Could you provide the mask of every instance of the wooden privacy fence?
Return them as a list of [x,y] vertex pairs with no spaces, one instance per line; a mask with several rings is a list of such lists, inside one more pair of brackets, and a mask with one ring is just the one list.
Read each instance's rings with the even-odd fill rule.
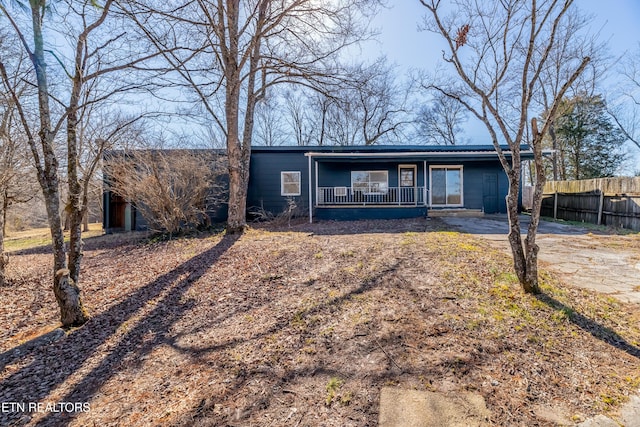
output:
[[542,203],[541,215],[565,220],[585,222],[635,230],[640,232],[640,177],[620,177],[616,178],[604,178],[575,181],[549,181],[545,186]]

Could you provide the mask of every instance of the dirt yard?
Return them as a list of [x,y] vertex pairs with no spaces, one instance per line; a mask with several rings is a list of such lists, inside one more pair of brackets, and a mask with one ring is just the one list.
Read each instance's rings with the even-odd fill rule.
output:
[[[483,394],[495,425],[556,425],[559,419],[571,425],[598,413],[612,411],[640,386],[640,313],[637,306],[568,285],[544,272],[543,295],[535,297],[521,293],[505,254],[476,237],[446,230],[444,223],[435,219],[307,224],[297,223],[289,227],[259,226],[239,237],[216,233],[167,241],[145,240],[136,235],[87,238],[81,287],[91,319],[84,327],[59,333],[56,308],[49,282],[50,256],[44,247],[12,253],[9,273],[13,282],[0,290],[0,319],[5,326],[0,334],[0,403],[0,425],[141,426],[376,426],[381,386],[440,391],[471,391]],[[78,411],[56,412],[63,402],[79,402]],[[20,410],[20,404],[41,403],[40,411]]]

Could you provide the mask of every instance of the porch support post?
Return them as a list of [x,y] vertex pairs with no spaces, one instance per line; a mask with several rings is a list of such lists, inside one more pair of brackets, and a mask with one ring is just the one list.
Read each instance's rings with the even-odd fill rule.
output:
[[423,176],[424,174],[423,183],[423,202],[425,206],[428,206],[427,194],[427,164],[426,160],[424,160],[423,165]]
[[[318,206],[318,198],[319,188],[318,184],[319,182],[318,173],[319,175],[318,166],[318,161],[314,161],[315,171],[315,206]],[[323,197],[323,203],[324,201],[324,195]]]
[[313,187],[312,178],[312,157],[310,154],[308,157],[308,187],[309,209],[309,223],[313,223],[313,195],[312,191]]

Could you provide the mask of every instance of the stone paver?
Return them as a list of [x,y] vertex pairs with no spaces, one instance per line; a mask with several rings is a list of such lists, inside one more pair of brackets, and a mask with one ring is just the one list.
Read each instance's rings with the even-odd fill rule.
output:
[[484,399],[480,394],[468,393],[446,394],[426,391],[406,390],[390,387],[383,387],[381,391],[379,421],[379,427],[484,427],[490,425],[488,421],[490,414],[486,407]]
[[[540,248],[539,259],[546,268],[561,275],[565,281],[575,286],[592,289],[602,293],[611,295],[625,302],[640,303],[640,264],[637,253],[622,247],[614,249],[603,246],[603,239],[622,239],[618,236],[594,236],[588,229],[551,222],[541,221],[536,240]],[[508,230],[506,215],[489,215],[482,217],[465,218],[449,217],[440,218],[447,224],[463,232],[477,235],[491,242],[494,246],[510,252],[507,236]],[[523,235],[526,231],[528,216],[521,216]]]

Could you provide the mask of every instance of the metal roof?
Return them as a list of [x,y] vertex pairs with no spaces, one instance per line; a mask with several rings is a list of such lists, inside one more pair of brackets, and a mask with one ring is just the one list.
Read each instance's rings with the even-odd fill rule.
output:
[[[395,157],[432,156],[437,157],[444,156],[465,157],[498,155],[493,145],[485,145],[461,145],[455,146],[433,145],[384,145],[362,146],[274,146],[270,147],[262,146],[252,146],[252,152],[259,153],[303,153],[307,156],[316,157]],[[528,145],[520,145],[522,158],[533,158],[533,153]],[[511,152],[508,146],[504,145],[500,147],[508,156]]]

